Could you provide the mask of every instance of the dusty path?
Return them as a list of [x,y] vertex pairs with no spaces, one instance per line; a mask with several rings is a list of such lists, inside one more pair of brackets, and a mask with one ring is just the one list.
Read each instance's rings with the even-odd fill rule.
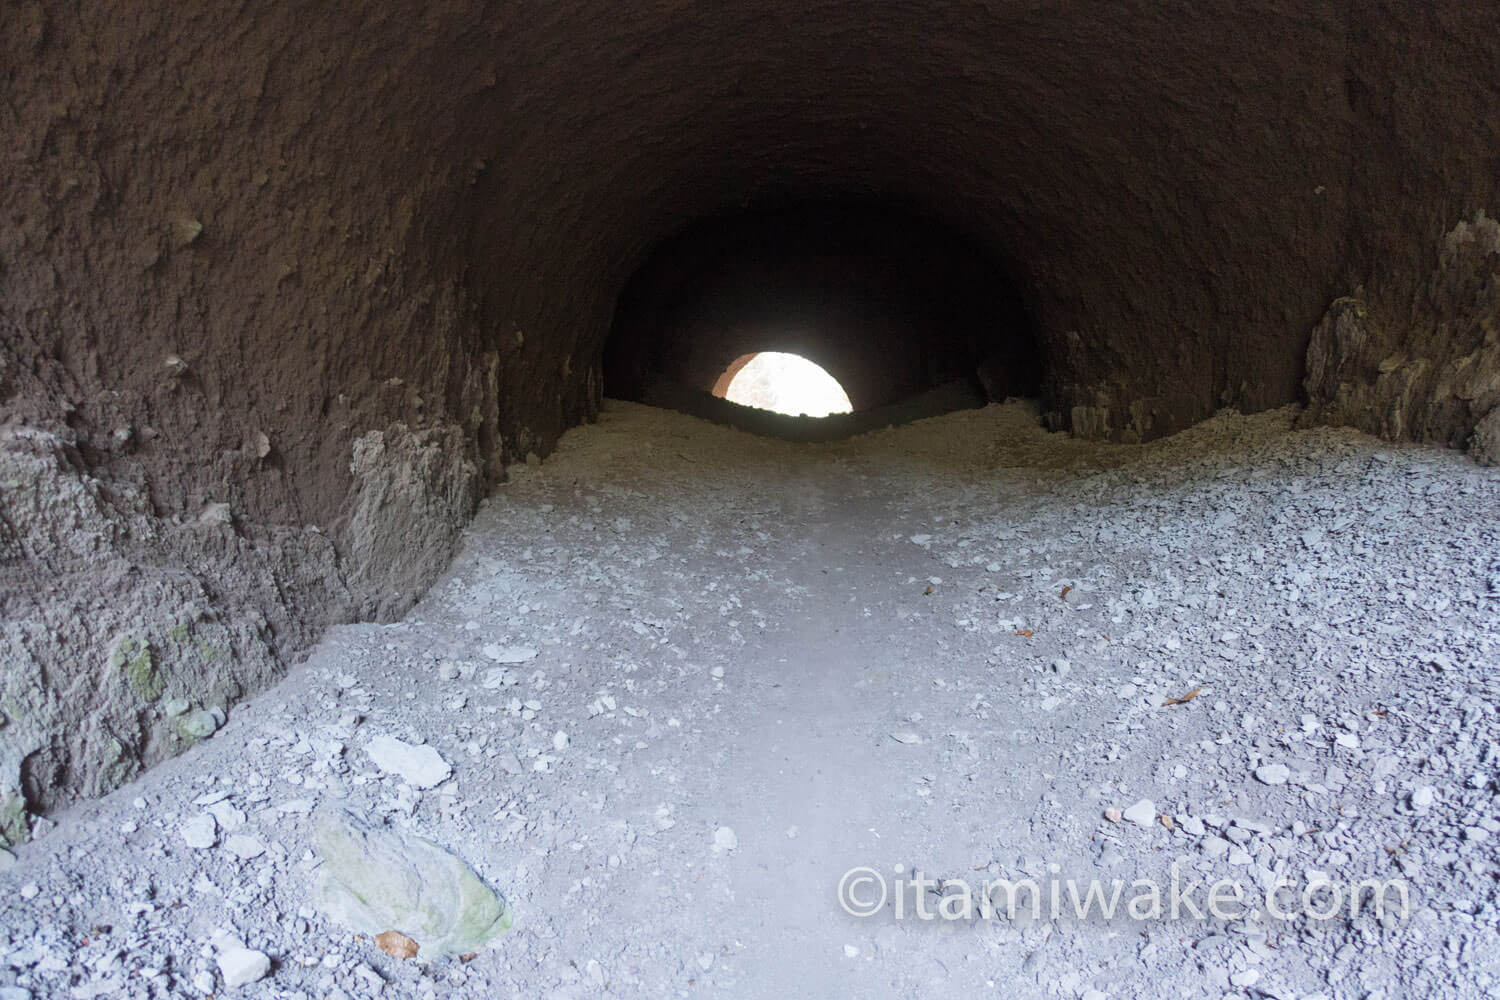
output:
[[[449,574],[401,624],[337,628],[282,685],[241,709],[214,738],[106,800],[71,814],[0,875],[0,988],[0,997],[201,995],[216,984],[214,931],[226,928],[275,961],[270,976],[237,992],[266,997],[463,996],[1267,996],[1276,998],[1491,995],[1496,986],[1500,616],[1500,476],[1449,452],[1392,446],[1342,431],[1289,432],[1289,413],[1220,419],[1150,448],[1099,447],[1043,433],[1020,405],[960,414],[832,446],[769,442],[643,407],[615,404],[539,469],[522,469],[485,504]],[[333,803],[452,848],[508,897],[518,926],[468,963],[396,961],[332,923],[311,906],[309,810]],[[1268,921],[914,919],[918,893],[893,912],[896,878],[1156,880],[1166,887],[1173,864],[1191,881],[1408,879],[1415,897],[1408,918]],[[432,746],[454,777],[424,792],[375,766],[365,749],[377,734]],[[836,894],[842,874],[863,865],[886,877],[892,898],[873,917],[850,916]],[[214,847],[188,847],[182,826],[225,801],[244,815],[216,820]],[[252,837],[265,853],[243,860],[227,848],[231,836]],[[523,663],[501,664],[515,646],[537,651]]]

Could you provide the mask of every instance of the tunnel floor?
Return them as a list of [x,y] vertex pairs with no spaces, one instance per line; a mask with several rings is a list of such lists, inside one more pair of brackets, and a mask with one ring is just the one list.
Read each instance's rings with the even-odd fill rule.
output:
[[[217,983],[216,957],[231,937],[271,957],[271,971],[240,996],[1065,996],[1490,996],[1500,972],[1494,881],[1497,663],[1500,647],[1500,479],[1457,453],[1388,444],[1345,430],[1293,431],[1293,411],[1223,416],[1147,447],[1100,445],[1044,432],[1027,405],[988,406],[819,447],[766,440],[638,404],[608,403],[598,424],[572,431],[542,467],[519,467],[483,506],[453,567],[401,623],[336,627],[282,684],[242,707],[214,737],[107,798],[75,809],[0,872],[0,922],[17,983],[33,995],[149,996]],[[400,961],[328,920],[311,901],[313,817],[334,806],[434,841],[462,858],[509,901],[516,927],[468,960]],[[1405,879],[1412,912],[1327,919],[1188,919],[1220,877],[1258,891],[1279,875],[1290,879],[1289,911],[1308,882]],[[1066,916],[1033,920],[940,915],[939,897],[896,885],[916,874],[980,887],[985,880],[1124,880],[1116,918]],[[367,749],[379,735],[430,746],[452,775],[408,780],[377,767]],[[1155,880],[1167,907],[1174,864],[1189,903],[1180,920],[1126,914],[1135,879]],[[840,906],[840,879],[863,866],[887,880],[886,905],[862,918]]]

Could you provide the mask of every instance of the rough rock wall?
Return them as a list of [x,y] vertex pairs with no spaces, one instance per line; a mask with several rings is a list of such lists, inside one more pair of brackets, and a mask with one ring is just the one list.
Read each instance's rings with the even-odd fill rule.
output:
[[[1349,198],[1341,282],[1309,342],[1304,386],[1310,419],[1351,425],[1396,439],[1429,440],[1461,448],[1499,403],[1500,231],[1494,220],[1500,208],[1500,7],[1454,3],[1416,5],[1386,0],[1361,5],[1360,16],[1350,18],[1343,86],[1351,141],[1345,182]],[[1485,435],[1473,440],[1480,458]]]
[[1442,239],[1428,280],[1401,309],[1371,297],[1362,289],[1335,301],[1313,333],[1308,352],[1305,388],[1309,404],[1304,420],[1353,426],[1389,438],[1437,441],[1453,447],[1466,447],[1472,436],[1476,459],[1493,462],[1489,428],[1500,418],[1500,225],[1480,212],[1471,222],[1462,221]]
[[0,61],[8,77],[0,114],[7,174],[0,191],[0,838],[24,837],[29,817],[111,789],[144,767],[211,733],[237,699],[274,681],[330,622],[400,614],[442,568],[486,483],[499,475],[508,452],[499,427],[500,359],[477,324],[461,261],[460,206],[473,178],[472,159],[433,154],[462,133],[455,105],[429,106],[435,92],[457,99],[481,86],[444,60],[441,40],[410,42],[417,6],[350,16],[336,5],[30,4],[0,10]]

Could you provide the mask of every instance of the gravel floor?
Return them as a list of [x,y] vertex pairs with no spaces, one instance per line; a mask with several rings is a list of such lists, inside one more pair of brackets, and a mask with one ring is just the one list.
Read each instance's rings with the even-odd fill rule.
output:
[[[572,432],[545,466],[518,469],[484,506],[450,572],[403,623],[337,627],[281,685],[242,708],[211,738],[109,798],[67,814],[40,840],[0,859],[0,999],[98,996],[415,997],[898,997],[953,996],[1381,998],[1494,996],[1500,989],[1500,723],[1500,475],[1449,451],[1393,446],[1343,430],[1291,431],[1294,412],[1222,417],[1149,447],[1098,446],[1044,433],[1023,404],[960,413],[834,445],[798,446],[755,438],[663,411],[611,402],[599,424]],[[372,825],[419,835],[454,852],[506,898],[516,926],[477,954],[428,960],[394,957],[317,908],[315,819],[338,804]],[[1409,887],[1409,908],[1322,917],[1299,908],[1369,878]],[[985,881],[1061,887],[1064,912],[964,912]],[[1078,915],[1067,882],[1126,886],[1115,916]],[[1125,909],[1156,883],[1167,909],[1173,870],[1188,891],[1180,919]],[[1231,917],[1191,917],[1219,878],[1247,890]],[[848,912],[879,898],[875,882],[841,879],[861,866],[885,879],[886,901],[869,916]],[[1256,906],[1275,879],[1286,879],[1282,920]]]

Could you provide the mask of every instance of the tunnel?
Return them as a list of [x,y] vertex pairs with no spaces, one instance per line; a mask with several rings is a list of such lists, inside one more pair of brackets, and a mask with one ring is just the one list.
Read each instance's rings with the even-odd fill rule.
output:
[[1007,270],[980,246],[932,220],[882,205],[815,204],[755,210],[701,222],[663,242],[622,289],[603,356],[603,380],[609,396],[626,399],[680,398],[684,389],[723,398],[732,369],[765,351],[793,354],[816,363],[842,385],[854,413],[889,406],[953,382],[969,385],[976,403],[1036,394],[1041,375],[1034,330]]
[[[1220,418],[1295,409],[1297,424],[1500,460],[1500,9],[1458,0],[1217,0],[1161,3],[988,0],[958,4],[766,0],[730,6],[462,0],[191,6],[148,0],[93,4],[16,0],[0,11],[5,173],[0,199],[0,841],[21,845],[65,816],[203,745],[254,697],[275,687],[333,626],[400,622],[451,566],[465,529],[506,484],[547,469],[565,432],[594,424],[615,400],[677,410],[807,445],[948,412],[958,436],[986,433],[975,417],[1020,399],[1054,441],[1146,448]],[[765,422],[720,398],[737,365],[759,352],[796,353],[825,369],[849,395],[850,415]]]

